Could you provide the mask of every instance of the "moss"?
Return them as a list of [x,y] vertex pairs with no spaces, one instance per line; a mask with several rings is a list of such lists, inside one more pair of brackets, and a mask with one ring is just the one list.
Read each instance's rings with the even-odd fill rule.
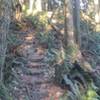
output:
[[77,57],[79,50],[77,45],[75,44],[71,45],[68,45],[66,51],[66,57],[70,57],[70,58],[72,61],[73,63],[77,58]]

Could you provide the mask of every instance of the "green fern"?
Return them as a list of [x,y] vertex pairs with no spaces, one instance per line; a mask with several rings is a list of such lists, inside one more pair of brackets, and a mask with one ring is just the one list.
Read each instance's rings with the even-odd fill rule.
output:
[[8,90],[2,82],[0,82],[0,99],[3,100],[12,100],[12,99],[9,94],[9,91]]

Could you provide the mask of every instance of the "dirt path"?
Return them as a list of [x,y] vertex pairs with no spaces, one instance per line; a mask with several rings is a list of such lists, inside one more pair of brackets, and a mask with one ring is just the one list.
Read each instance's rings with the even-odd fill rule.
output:
[[16,68],[15,73],[16,71],[17,75],[20,79],[21,80],[17,81],[15,87],[14,85],[13,95],[14,95],[16,99],[14,100],[51,100],[53,98],[54,100],[58,100],[58,98],[61,94],[62,96],[63,90],[61,88],[53,84],[53,83],[50,79],[49,75],[48,74],[48,64],[44,63],[45,53],[46,55],[47,50],[40,45],[38,39],[36,39],[35,34],[35,33],[34,29],[27,28],[24,33],[26,34],[20,34],[19,36],[23,41],[23,42],[17,49],[17,53],[22,57],[20,58],[24,58],[24,62],[23,64],[21,60],[20,63],[22,63],[23,67],[20,67]]

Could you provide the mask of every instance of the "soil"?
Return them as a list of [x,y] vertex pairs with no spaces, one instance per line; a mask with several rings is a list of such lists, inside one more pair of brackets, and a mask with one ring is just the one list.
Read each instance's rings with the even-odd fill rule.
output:
[[45,57],[46,51],[47,53],[47,48],[46,48],[40,44],[38,39],[36,37],[36,30],[32,27],[33,26],[29,24],[31,23],[23,22],[25,23],[22,28],[19,32],[19,39],[21,39],[23,41],[21,45],[17,47],[15,52],[18,56],[19,55],[16,59],[22,58],[23,60],[24,58],[24,62],[21,61],[21,60],[18,62],[22,63],[23,67],[21,66],[17,67],[13,69],[16,74],[14,75],[19,78],[18,80],[14,79],[13,82],[14,85],[13,88],[12,92],[13,91],[12,95],[14,96],[14,100],[51,100],[53,98],[54,100],[58,100],[61,95],[63,95],[64,91],[61,87],[55,84],[54,83],[48,74],[48,64],[44,63],[43,60]]

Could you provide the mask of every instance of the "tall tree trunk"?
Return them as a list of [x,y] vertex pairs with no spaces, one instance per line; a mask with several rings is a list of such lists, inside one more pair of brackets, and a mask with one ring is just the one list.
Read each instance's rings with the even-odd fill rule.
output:
[[66,4],[67,9],[66,7],[67,13],[66,17],[68,18],[66,18],[67,22],[67,33],[64,34],[67,34],[67,38],[66,36],[67,40],[67,44],[69,45],[73,45],[75,42],[74,34],[74,30],[73,17],[73,13],[72,0],[65,0],[67,5]]
[[[76,36],[74,29],[75,29],[73,9],[73,4],[72,0],[65,0],[64,3],[65,4],[64,7],[64,12],[65,18],[64,23],[65,21],[64,25],[65,23],[65,30],[64,41],[65,39],[64,44],[64,46],[62,50],[60,51],[65,51],[60,54],[64,55],[63,59],[64,60],[60,62],[62,64],[64,64],[67,59],[66,65],[61,65],[58,63],[57,67],[56,65],[55,68],[55,72],[56,74],[55,79],[58,81],[56,82],[61,82],[62,74],[63,76],[67,74],[72,70],[73,66],[74,66],[76,70],[77,68],[78,67],[74,65],[77,64],[85,73],[85,71],[90,73],[94,70],[90,67],[92,66],[86,61],[85,60],[81,54],[81,52],[78,45],[77,44],[75,38],[76,37],[75,34]],[[74,10],[78,13],[76,14],[79,14],[79,11]],[[79,16],[78,17],[74,17],[78,20]],[[79,25],[76,26],[79,28]],[[79,24],[78,22],[77,20],[77,24]],[[80,31],[78,30],[77,30],[78,32]]]
[[65,24],[65,35],[64,39],[65,37],[65,42],[68,42],[66,43],[65,44],[66,47],[65,47],[68,52],[67,51],[68,55],[70,55],[72,59],[70,60],[73,60],[77,58],[75,57],[77,54],[78,49],[75,41],[75,36],[74,27],[73,14],[73,7],[72,0],[65,0],[65,9],[64,7],[65,13],[65,22],[64,20]]
[[41,12],[42,10],[42,1],[40,0],[29,0],[29,7],[28,14],[31,15],[29,14],[34,14],[38,12]]
[[74,28],[75,32],[76,42],[79,46],[81,46],[81,42],[80,29],[80,0],[74,0],[74,8],[73,12],[74,16],[73,15],[74,19]]
[[41,10],[42,12],[42,0],[36,0],[36,10],[40,12]]
[[95,10],[95,17],[96,27],[96,31],[99,32],[100,32],[100,0],[94,0]]
[[65,32],[64,37],[64,43],[66,47],[67,45],[67,38],[66,40],[67,34],[67,0],[64,0],[64,34]]
[[29,13],[32,13],[33,8],[34,0],[29,0]]
[[7,36],[9,29],[10,19],[11,21],[10,16],[11,18],[10,14],[11,15],[10,11],[11,13],[11,0],[3,0],[2,3],[2,14],[3,12],[2,17],[2,22],[0,28],[0,81],[3,81],[3,72],[5,60],[6,55],[7,43]]
[[77,61],[79,62],[81,67],[83,67],[83,69],[88,71],[92,71],[91,65],[83,59],[82,54],[81,56],[81,52],[78,46],[75,41],[75,35],[76,35],[74,31],[74,26],[75,28],[74,24],[73,15],[74,17],[73,12],[73,5],[72,0],[66,0],[67,7],[66,5],[67,9],[67,15],[66,16],[67,22],[66,26],[67,24],[67,33],[65,33],[67,37],[66,36],[67,42],[67,49],[66,47],[67,55],[71,56],[70,57],[70,60],[73,64],[76,60]]

